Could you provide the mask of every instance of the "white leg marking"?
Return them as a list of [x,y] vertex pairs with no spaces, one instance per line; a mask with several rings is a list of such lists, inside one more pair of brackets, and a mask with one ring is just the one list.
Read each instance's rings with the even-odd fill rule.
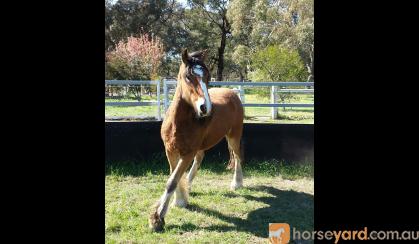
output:
[[167,205],[168,201],[173,193],[168,193],[165,189],[165,191],[160,200],[160,203],[158,209],[158,213],[161,218],[165,218],[164,217],[166,214],[168,207]]
[[191,184],[195,176],[198,169],[198,164],[199,164],[196,159],[195,159],[193,163],[192,167],[189,172],[188,175],[188,179],[189,185]]
[[[167,189],[164,192],[164,193],[160,199],[159,203],[160,203],[158,208],[157,211],[160,217],[160,218],[164,218],[168,209],[168,204],[172,195],[173,195],[174,190],[173,189],[170,193]],[[175,180],[175,176],[179,168],[179,166],[181,162],[179,162],[177,166],[170,176],[168,181],[166,182],[172,182]]]
[[243,186],[243,178],[241,166],[240,159],[237,158],[239,157],[235,157],[235,170],[233,178],[233,180],[231,183],[230,188],[233,190],[235,190]]
[[190,168],[190,170],[188,174],[188,190],[190,193],[191,189],[191,186],[194,178],[195,178],[200,162],[197,161],[195,157],[191,170]]
[[172,202],[172,206],[179,207],[186,207],[188,203],[188,199],[187,184],[186,177],[184,174],[180,180],[176,189],[175,194],[174,201]]

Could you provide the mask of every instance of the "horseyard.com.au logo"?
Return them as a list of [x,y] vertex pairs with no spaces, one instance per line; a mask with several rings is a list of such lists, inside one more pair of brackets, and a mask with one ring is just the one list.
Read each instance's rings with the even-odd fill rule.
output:
[[[313,232],[305,231],[301,232],[293,228],[293,240],[314,240],[318,239],[321,240],[325,239],[328,240],[332,240],[336,244],[343,240],[343,241],[350,240],[415,240],[419,240],[419,231],[411,231],[407,230],[403,231],[393,230],[369,230],[367,226],[362,229],[356,230],[339,230],[317,231],[311,231]],[[269,223],[269,243],[278,244],[285,244],[289,243],[291,237],[289,224],[285,223]]]
[[285,244],[289,242],[290,240],[290,228],[289,224],[285,223],[269,223],[269,242],[275,244]]

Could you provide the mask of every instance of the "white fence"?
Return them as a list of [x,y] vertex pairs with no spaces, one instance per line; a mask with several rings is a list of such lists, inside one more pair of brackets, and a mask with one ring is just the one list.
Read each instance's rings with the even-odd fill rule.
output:
[[[271,107],[271,115],[272,119],[276,119],[278,114],[277,107],[314,107],[314,103],[278,103],[278,93],[305,93],[314,94],[314,82],[221,82],[213,81],[208,84],[211,86],[233,86],[235,91],[237,91],[244,107]],[[172,79],[164,79],[161,81],[157,80],[151,81],[120,80],[105,80],[105,85],[122,86],[145,85],[156,85],[157,97],[157,101],[139,102],[105,102],[105,106],[144,106],[157,105],[157,113],[156,117],[158,120],[162,120],[161,113],[161,106],[162,104],[165,113],[170,104],[169,95],[169,86],[176,86],[177,81]],[[270,97],[271,103],[245,103],[245,93],[244,86],[259,87],[271,87]],[[160,82],[163,86],[163,105],[160,89]],[[283,87],[305,87],[301,89],[287,89]],[[116,117],[108,117],[105,119],[112,119]],[[123,118],[122,116],[117,118]]]

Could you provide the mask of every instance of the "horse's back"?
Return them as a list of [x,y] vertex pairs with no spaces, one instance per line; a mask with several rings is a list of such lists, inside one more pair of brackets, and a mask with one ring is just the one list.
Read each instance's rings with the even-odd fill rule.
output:
[[236,93],[232,89],[224,88],[212,88],[208,90],[211,100],[212,103],[214,103],[222,105],[230,104],[234,104],[234,106],[238,106],[241,107],[241,103],[240,99]]
[[236,120],[242,121],[244,116],[243,109],[240,98],[238,96],[232,89],[224,88],[210,88],[209,91],[211,102],[215,108],[214,111],[214,115],[217,116],[221,115],[225,118],[233,117],[235,121]]
[[209,93],[212,105],[213,106],[211,123],[209,124],[207,134],[203,144],[204,144],[202,149],[208,149],[216,144],[225,136],[232,133],[241,136],[242,131],[244,114],[242,105],[240,99],[234,91],[230,89],[224,88],[209,88]]

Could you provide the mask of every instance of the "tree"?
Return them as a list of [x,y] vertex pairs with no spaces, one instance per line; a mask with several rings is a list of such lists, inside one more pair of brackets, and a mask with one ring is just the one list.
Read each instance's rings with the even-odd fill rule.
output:
[[305,70],[304,65],[299,55],[295,50],[291,50],[287,48],[277,45],[273,45],[265,48],[255,53],[253,57],[253,63],[255,70],[252,74],[252,78],[257,81],[303,81],[307,75],[307,71]]
[[227,9],[229,1],[225,0],[187,0],[192,9],[198,11],[201,18],[206,20],[213,25],[217,27],[218,31],[219,44],[218,47],[216,60],[217,66],[216,79],[220,81],[223,80],[224,60],[224,55],[226,47],[227,42],[227,38],[231,35],[231,27],[227,17]]
[[[128,37],[127,41],[120,41],[116,46],[115,50],[108,53],[106,57],[108,61],[106,66],[107,70],[107,74],[114,77],[106,77],[109,79],[116,78],[132,80],[148,80],[157,78],[158,74],[158,70],[161,64],[164,53],[164,49],[161,40],[156,37],[151,37],[147,34],[142,34],[138,37]],[[138,89],[134,89],[136,97],[140,99],[141,95]]]
[[162,76],[172,76],[177,72],[178,66],[179,55],[181,51],[182,47],[186,47],[193,41],[190,37],[191,33],[183,24],[187,10],[176,0],[118,0],[113,4],[109,2],[105,3],[105,9],[106,13],[105,20],[105,51],[112,51],[120,40],[125,40],[130,36],[136,36],[140,33],[149,33],[155,36],[159,36],[164,46],[166,55],[163,59],[160,70]]
[[228,18],[231,24],[232,33],[231,48],[231,55],[228,57],[233,60],[235,64],[234,69],[239,75],[241,80],[246,79],[251,65],[251,57],[257,47],[250,37],[253,27],[253,23],[255,19],[255,12],[254,10],[255,0],[232,0],[229,6],[228,14]]
[[106,0],[105,3],[105,52],[112,46],[113,46],[111,34],[110,32],[110,28],[112,23],[112,13],[111,15],[112,8],[112,4],[110,0]]
[[[246,80],[250,74],[255,75],[253,71],[257,69],[252,60],[255,53],[269,46],[280,45],[284,48],[296,51],[301,59],[307,72],[305,80],[313,81],[314,31],[313,0],[187,0],[188,6],[184,6],[177,0],[119,0],[114,3],[110,0],[105,0],[105,50],[112,51],[121,40],[125,40],[131,36],[138,37],[139,33],[148,33],[152,36],[158,36],[163,44],[165,53],[159,71],[162,76],[176,76],[179,66],[180,54],[183,47],[192,50],[208,49],[208,66],[212,75],[218,80],[235,79]],[[107,73],[118,74],[107,67]]]
[[289,48],[297,50],[307,69],[307,76],[306,80],[314,80],[313,68],[314,58],[314,21],[313,0],[276,0],[272,1],[264,0],[257,0],[254,8],[255,16],[255,20],[253,23],[251,38],[259,46],[266,46],[276,44],[281,44]]
[[[179,19],[184,29],[187,31],[188,35],[184,43],[184,47],[191,50],[195,50],[208,49],[209,51],[208,53],[207,64],[211,73],[213,73],[214,69],[216,66],[217,62],[216,58],[217,54],[216,50],[218,45],[218,27],[213,23],[207,19],[202,18],[202,14],[200,10],[196,9],[186,9],[182,18]],[[179,61],[180,55],[178,59]]]
[[[185,35],[187,35],[178,24],[179,22],[177,18],[181,17],[183,10],[180,4],[173,0],[119,0],[113,4],[107,3],[106,5],[105,28],[109,34],[109,42],[113,45],[109,45],[108,50],[112,50],[119,41],[124,40],[130,36],[135,36],[141,33],[149,33],[160,37],[165,46],[166,52],[177,52],[177,47]],[[172,37],[176,35],[176,39]]]

